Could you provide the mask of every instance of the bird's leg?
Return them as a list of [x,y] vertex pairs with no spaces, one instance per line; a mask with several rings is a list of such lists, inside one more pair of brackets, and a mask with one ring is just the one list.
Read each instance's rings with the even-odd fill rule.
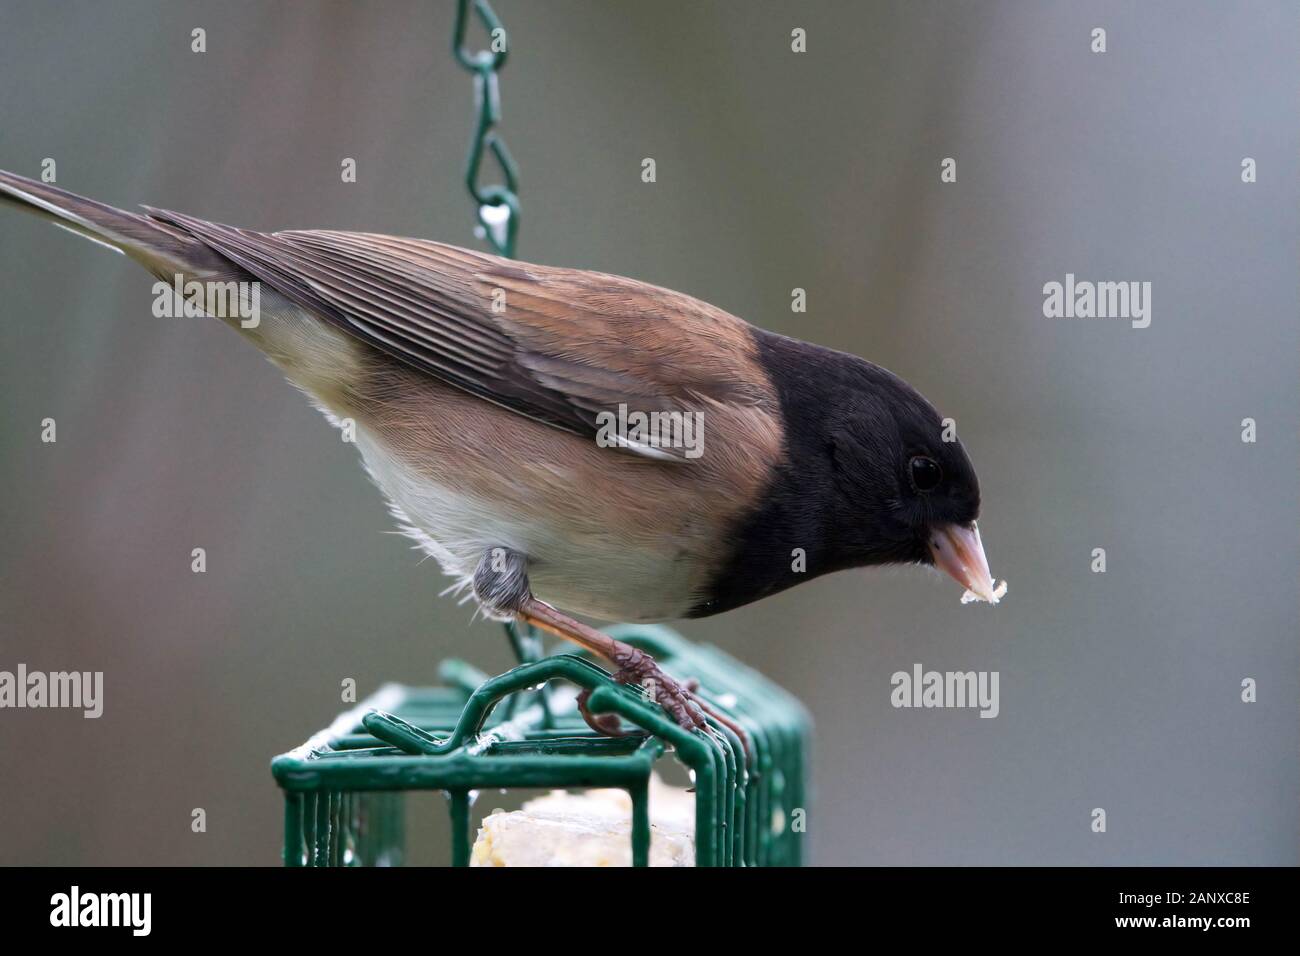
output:
[[[512,616],[579,645],[614,664],[616,681],[641,686],[681,726],[689,730],[706,728],[705,712],[732,729],[749,750],[748,737],[738,725],[712,708],[692,691],[664,673],[650,655],[624,642],[619,641],[564,614],[534,597],[528,585],[526,556],[504,548],[494,548],[484,553],[474,574],[473,584],[476,597],[490,614],[505,617]],[[611,715],[594,716],[585,709],[587,694],[579,694],[579,707],[586,722],[601,734],[617,735],[617,719]]]
[[[480,605],[488,616],[503,620],[516,619],[529,623],[521,611],[526,602],[532,600],[527,575],[527,557],[509,548],[491,548],[481,557],[473,577],[473,590]],[[577,706],[585,722],[598,733],[607,736],[623,736],[617,715],[611,714],[595,715],[586,707],[591,691],[584,689],[578,695]],[[598,653],[596,649],[579,640],[583,646]]]
[[[612,638],[560,612],[530,595],[518,611],[519,618],[551,633],[579,644],[612,662],[618,668],[613,676],[618,682],[640,686],[685,729],[707,729],[703,714],[708,714],[735,733],[741,742],[747,757],[752,755],[749,736],[740,725],[713,707],[696,693],[699,683],[693,679],[683,683],[667,676],[649,654],[624,642]],[[591,715],[584,713],[584,718],[594,727]]]
[[518,612],[520,618],[558,636],[574,642],[611,662],[615,667],[614,680],[641,687],[681,726],[687,729],[705,729],[707,725],[700,701],[675,680],[664,673],[650,655],[639,649],[610,637],[560,612],[530,595],[523,603]]

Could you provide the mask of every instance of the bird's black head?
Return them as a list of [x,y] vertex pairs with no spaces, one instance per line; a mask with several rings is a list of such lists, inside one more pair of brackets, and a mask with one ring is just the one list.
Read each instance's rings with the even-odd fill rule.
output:
[[739,606],[825,573],[860,566],[915,563],[935,565],[987,601],[996,599],[975,522],[980,511],[980,489],[976,474],[951,421],[945,420],[923,396],[897,376],[858,357],[770,333],[755,331],[759,356],[780,398],[786,453],[762,499],[731,534],[732,554],[708,587],[707,597],[692,613],[697,617]]
[[828,409],[826,432],[836,497],[835,545],[860,564],[935,563],[949,529],[972,529],[980,511],[979,481],[968,455],[956,435],[954,421],[942,417],[928,401],[902,379],[865,361],[855,360],[839,384],[834,405]]

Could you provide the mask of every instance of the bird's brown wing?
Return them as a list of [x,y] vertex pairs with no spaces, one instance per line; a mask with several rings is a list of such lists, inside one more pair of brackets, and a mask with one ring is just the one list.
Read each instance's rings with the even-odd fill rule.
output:
[[[688,296],[618,276],[526,264],[429,241],[338,231],[290,231],[268,234],[226,226],[168,211],[149,209],[151,216],[181,227],[303,308],[391,356],[474,395],[553,426],[587,436],[596,435],[600,411],[697,411],[704,402],[762,406],[773,401],[770,383],[755,355],[755,345],[746,322]],[[676,457],[671,450],[633,446],[632,450],[658,457]]]

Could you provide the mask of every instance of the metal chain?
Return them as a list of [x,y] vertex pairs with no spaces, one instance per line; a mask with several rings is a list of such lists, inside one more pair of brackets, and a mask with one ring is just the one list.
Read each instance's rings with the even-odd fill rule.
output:
[[[495,127],[500,120],[498,72],[504,64],[508,53],[508,39],[499,19],[486,0],[458,0],[452,46],[457,61],[474,76],[476,124],[467,159],[466,186],[477,205],[478,233],[490,243],[497,253],[510,258],[514,257],[520,214],[516,165]],[[490,38],[489,48],[470,54],[465,45],[471,6]],[[495,160],[503,182],[480,188],[479,180],[485,154],[490,154]]]

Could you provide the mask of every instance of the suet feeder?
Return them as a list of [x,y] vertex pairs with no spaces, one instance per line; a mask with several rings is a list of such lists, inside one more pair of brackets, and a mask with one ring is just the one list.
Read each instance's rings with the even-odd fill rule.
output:
[[[670,753],[691,771],[695,792],[695,850],[697,866],[798,865],[802,862],[810,721],[802,705],[781,687],[714,647],[692,644],[665,627],[622,625],[609,633],[653,655],[672,677],[699,680],[699,695],[731,715],[750,737],[750,757],[735,734],[714,723],[712,734],[685,731],[637,689],[616,683],[607,672],[585,658],[567,653],[533,659],[490,679],[462,661],[445,661],[439,672],[447,686],[419,689],[390,683],[295,750],[275,758],[271,769],[285,800],[284,863],[288,866],[399,866],[405,858],[404,797],[408,791],[442,791],[451,817],[451,865],[468,866],[471,849],[471,803],[478,790],[523,788],[580,789],[600,787],[626,790],[632,802],[632,865],[647,866],[650,845],[649,780],[655,764]],[[605,738],[591,730],[572,706],[562,712],[553,682],[562,681],[590,690],[589,711],[619,715],[629,735]]]

